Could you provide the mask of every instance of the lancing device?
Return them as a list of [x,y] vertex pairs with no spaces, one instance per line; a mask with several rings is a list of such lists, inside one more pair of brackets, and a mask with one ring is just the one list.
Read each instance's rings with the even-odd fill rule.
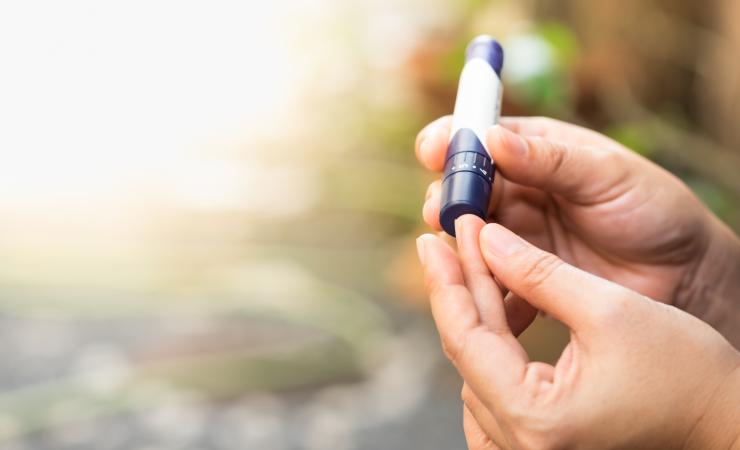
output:
[[440,222],[443,229],[451,236],[455,236],[454,220],[465,214],[473,214],[485,219],[489,205],[495,168],[486,144],[486,130],[498,121],[501,107],[502,87],[500,76],[503,63],[503,50],[499,43],[489,36],[482,35],[475,38],[466,48],[466,61],[460,77],[453,117],[451,133],[447,151],[442,188],[440,211]]

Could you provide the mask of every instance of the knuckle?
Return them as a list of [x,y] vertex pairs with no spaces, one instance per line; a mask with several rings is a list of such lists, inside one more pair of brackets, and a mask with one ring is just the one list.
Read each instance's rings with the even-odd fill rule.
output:
[[456,366],[458,365],[465,351],[466,343],[466,338],[446,336],[443,340],[443,343],[442,343],[445,353],[451,362]]
[[472,346],[471,343],[471,339],[473,339],[476,330],[472,330],[463,334],[455,336],[445,335],[441,336],[441,343],[444,354],[452,363],[455,367],[459,367],[464,364],[464,362],[468,360],[468,354]]
[[444,334],[440,336],[441,346],[443,353],[448,360],[455,364],[458,359],[459,355],[459,349],[457,344],[454,338]]
[[513,439],[518,443],[518,448],[530,450],[561,450],[568,447],[564,445],[563,440],[557,435],[550,433],[533,433],[521,433]]
[[431,272],[426,274],[425,279],[426,287],[431,299],[440,302],[446,299],[454,299],[461,294],[459,290],[462,286],[454,284],[451,284],[442,277]]
[[428,290],[430,293],[430,297],[437,302],[443,302],[449,299],[454,299],[456,294],[455,287],[448,284],[442,282],[433,276],[429,276],[426,281]]
[[539,289],[549,281],[553,274],[563,263],[558,257],[549,253],[539,251],[531,260],[527,262],[522,269],[522,280],[527,291],[531,291]]
[[425,194],[425,200],[429,200],[429,199],[432,195],[432,194],[434,187],[434,182],[432,183],[430,183],[427,188]]
[[553,174],[562,171],[566,165],[569,152],[567,145],[556,141],[549,141],[547,156],[550,170]]
[[632,312],[632,306],[633,302],[619,289],[612,287],[607,287],[600,300],[601,305],[595,309],[595,315],[598,323],[602,324],[612,324],[621,323],[628,319]]
[[518,414],[510,417],[513,423],[520,424],[512,429],[512,433],[511,440],[516,444],[516,448],[520,448],[530,450],[560,450],[566,448],[571,448],[568,444],[569,440],[567,431],[561,421],[538,414],[534,414],[530,411],[522,411]]
[[589,188],[584,191],[588,193],[589,202],[607,202],[620,196],[630,187],[631,170],[631,164],[630,159],[625,152],[614,149],[599,147],[587,146],[580,149],[584,156],[581,160],[585,161],[583,169],[595,173],[593,169],[603,167],[609,169],[605,173],[599,172],[599,176],[592,179]]
[[623,153],[614,149],[600,149],[594,152],[597,162],[603,164],[609,164],[620,165],[625,162],[625,158]]
[[597,148],[587,147],[583,149],[591,154],[591,158],[593,158],[594,166],[599,167],[608,167],[620,173],[627,174],[630,166],[630,159],[625,152],[615,149],[599,147]]
[[470,409],[474,405],[475,401],[475,397],[473,393],[470,388],[469,388],[465,384],[461,390],[461,394],[460,394],[462,402]]
[[553,119],[549,117],[539,115],[541,116],[536,116],[532,117],[532,121],[539,127],[544,130],[553,125],[556,121]]
[[425,277],[425,284],[426,290],[429,294],[430,298],[433,300],[441,294],[440,285],[436,277],[427,274]]
[[[444,331],[443,329],[440,329],[440,341],[442,350],[444,355],[448,359],[454,364],[459,360],[461,348],[465,345],[461,336],[453,335]],[[454,298],[455,294],[452,287],[438,283],[434,280],[430,280],[431,285],[430,288],[433,303],[439,303],[444,302],[451,298]]]
[[502,421],[509,425],[511,443],[513,448],[532,450],[558,450],[572,448],[575,441],[575,431],[578,427],[573,425],[573,418],[570,411],[547,401],[543,401],[535,391],[527,389],[516,393],[516,398],[505,402],[505,406],[502,411]]

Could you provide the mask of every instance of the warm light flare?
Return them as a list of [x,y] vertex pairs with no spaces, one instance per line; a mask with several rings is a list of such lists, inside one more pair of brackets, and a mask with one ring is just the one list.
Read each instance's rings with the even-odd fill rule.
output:
[[[229,136],[245,136],[259,140],[259,130],[288,113],[301,88],[293,62],[289,33],[273,33],[281,28],[277,8],[267,8],[256,2],[228,2],[217,5],[194,2],[128,2],[117,4],[80,0],[72,2],[13,2],[0,6],[0,58],[3,62],[0,85],[0,208],[23,209],[69,203],[95,204],[116,198],[158,193],[141,191],[171,177],[182,178],[199,161],[209,164],[208,143]],[[205,142],[206,149],[194,147]]]

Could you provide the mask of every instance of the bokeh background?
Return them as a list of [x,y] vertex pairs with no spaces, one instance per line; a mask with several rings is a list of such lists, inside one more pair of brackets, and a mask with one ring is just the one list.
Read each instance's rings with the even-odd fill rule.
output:
[[[422,291],[413,238],[425,230],[419,214],[426,186],[434,177],[414,164],[413,139],[423,123],[451,111],[465,45],[475,34],[488,33],[502,40],[506,51],[504,113],[520,115],[547,115],[589,126],[609,135],[679,175],[727,223],[740,230],[740,3],[732,0],[526,0],[466,1],[417,0],[183,1],[30,1],[0,3],[0,449],[463,449],[458,378],[442,356]],[[535,360],[554,361],[568,336],[559,325],[540,317],[521,338]]]

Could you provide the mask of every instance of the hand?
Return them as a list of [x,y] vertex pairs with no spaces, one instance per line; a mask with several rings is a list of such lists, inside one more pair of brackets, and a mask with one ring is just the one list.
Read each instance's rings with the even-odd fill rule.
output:
[[[547,118],[502,118],[500,125],[490,128],[487,140],[497,171],[489,220],[499,223],[541,248],[554,253],[567,262],[594,274],[630,288],[654,299],[680,307],[704,319],[725,334],[736,345],[740,346],[740,329],[735,323],[740,311],[737,293],[740,288],[740,244],[737,238],[711,214],[681,181],[663,169],[612,140],[595,132]],[[443,169],[451,122],[450,117],[443,117],[427,126],[417,137],[416,154],[421,163],[431,170],[439,171]],[[430,184],[423,210],[424,221],[439,230],[439,215],[441,181]],[[526,318],[530,323],[536,312],[530,307]]]
[[[486,225],[474,216],[464,216],[455,223],[459,257],[446,243],[432,235],[424,235],[417,240],[436,322],[445,352],[465,380],[463,390],[465,435],[472,450],[513,449],[599,449],[622,448],[659,449],[704,449],[740,447],[740,355],[720,334],[699,320],[671,306],[655,302],[635,292],[571,266],[555,256],[537,248],[498,224]],[[531,361],[508,327],[501,290],[492,276],[515,294],[564,323],[570,330],[572,338],[555,366]]]

